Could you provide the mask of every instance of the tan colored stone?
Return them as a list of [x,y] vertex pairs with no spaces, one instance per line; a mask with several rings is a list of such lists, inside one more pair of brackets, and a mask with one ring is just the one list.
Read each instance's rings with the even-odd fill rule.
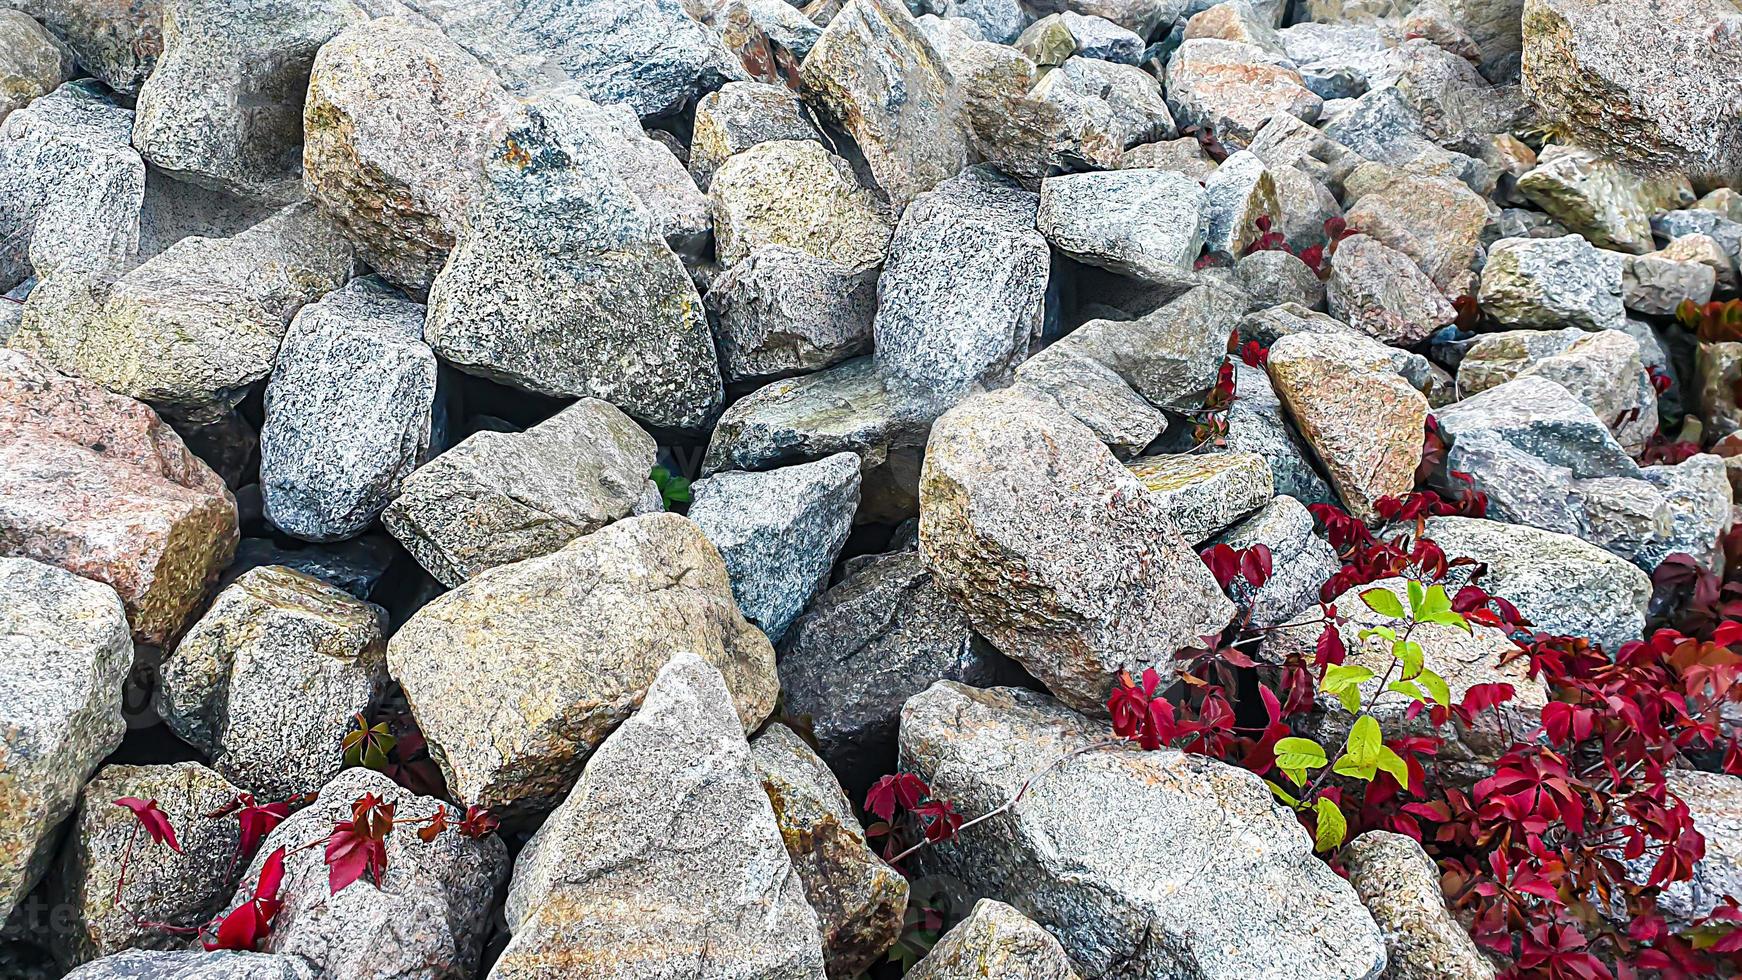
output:
[[1497,971],[1449,911],[1441,892],[1438,869],[1417,841],[1404,835],[1382,831],[1370,831],[1357,836],[1342,852],[1342,861],[1358,894],[1380,927],[1387,948],[1386,980],[1493,980]]
[[1411,258],[1442,291],[1453,295],[1470,274],[1488,218],[1487,205],[1483,199],[1454,177],[1419,174],[1371,163],[1357,168],[1345,181],[1346,199],[1352,203],[1345,216],[1349,228],[1366,234]]
[[1168,60],[1165,83],[1169,106],[1179,124],[1209,127],[1229,148],[1243,148],[1252,142],[1259,128],[1272,116],[1283,112],[1309,123],[1317,121],[1324,105],[1321,98],[1306,88],[1300,73],[1281,59],[1252,44],[1207,37],[1185,41]]
[[907,975],[907,980],[1078,980],[1078,975],[1059,941],[1037,923],[1005,903],[985,898],[978,900],[966,919],[952,927]]
[[758,144],[725,160],[711,178],[710,193],[719,262],[729,267],[747,257],[755,248],[784,245],[856,272],[880,266],[894,230],[886,209],[855,181],[849,164],[812,140],[778,140]]
[[140,642],[161,644],[177,634],[232,555],[239,535],[236,503],[218,475],[188,451],[179,437],[147,405],[58,373],[38,359],[22,352],[0,350],[0,554],[29,557],[113,586],[124,600],[133,634]]
[[68,77],[73,68],[72,60],[56,40],[38,23],[22,11],[0,9],[0,121],[4,120],[10,112],[53,90]]

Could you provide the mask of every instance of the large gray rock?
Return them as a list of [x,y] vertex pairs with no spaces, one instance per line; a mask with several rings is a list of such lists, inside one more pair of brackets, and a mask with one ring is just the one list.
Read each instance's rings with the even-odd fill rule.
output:
[[[51,900],[73,912],[72,928],[53,934],[57,959],[68,967],[133,948],[173,949],[186,945],[186,937],[148,927],[147,922],[203,923],[224,907],[234,889],[234,858],[240,843],[239,825],[235,819],[206,817],[234,802],[241,789],[195,761],[168,765],[104,767],[84,788],[55,877],[50,882]],[[112,802],[125,797],[155,801],[178,835],[179,851],[151,843],[142,833],[135,813]],[[123,864],[125,859],[126,882],[120,889]]]
[[1672,519],[1669,534],[1640,549],[1636,557],[1648,568],[1654,568],[1668,555],[1678,553],[1689,555],[1704,568],[1722,576],[1725,568],[1724,535],[1731,529],[1733,521],[1733,496],[1724,461],[1711,453],[1700,453],[1676,465],[1656,465],[1642,468],[1643,477],[1662,492]]
[[700,261],[707,253],[713,230],[708,200],[677,155],[682,144],[664,142],[643,129],[634,111],[625,104],[585,106],[576,101],[573,116],[601,140],[612,168],[644,206],[672,250],[689,260]]
[[1654,212],[1662,208],[1687,207],[1695,199],[1686,179],[1679,176],[1651,179],[1632,173],[1618,164],[1580,147],[1550,144],[1539,154],[1536,166],[1516,180],[1517,191],[1565,227],[1598,246],[1641,255],[1654,249],[1650,220]]
[[1322,586],[1341,568],[1341,559],[1329,543],[1315,533],[1314,517],[1298,499],[1280,494],[1247,520],[1229,529],[1216,540],[1236,549],[1249,549],[1261,544],[1270,549],[1273,571],[1262,587],[1255,589],[1238,577],[1229,589],[1240,613],[1253,628],[1266,629],[1283,623],[1319,603]]
[[902,551],[850,561],[841,579],[792,624],[780,646],[779,669],[785,708],[790,716],[806,721],[822,756],[852,791],[861,790],[894,768],[900,709],[907,699],[941,678],[976,686],[1016,683],[1021,671],[973,632],[967,616],[939,589],[919,552]]
[[1627,260],[1623,272],[1623,302],[1630,312],[1658,316],[1672,315],[1683,299],[1690,300],[1700,307],[1709,301],[1717,285],[1717,268],[1698,261],[1677,259],[1660,252],[1635,256]]
[[1213,131],[1229,148],[1244,148],[1252,142],[1258,130],[1272,115],[1287,114],[1309,123],[1318,121],[1324,101],[1306,87],[1301,75],[1285,58],[1244,42],[1208,37],[1187,40],[1172,53],[1167,62],[1165,84],[1169,108],[1181,126],[1194,125]]
[[863,153],[870,171],[898,214],[916,197],[963,169],[971,161],[967,130],[954,97],[952,76],[934,45],[927,39],[904,4],[895,0],[851,0],[831,21],[801,66],[799,78],[806,101],[851,135]]
[[1200,544],[1270,502],[1275,493],[1270,468],[1263,457],[1251,452],[1165,454],[1134,459],[1127,465],[1150,493],[1160,500],[1166,513],[1189,543]]
[[751,743],[752,763],[768,797],[794,869],[804,885],[806,898],[819,919],[827,973],[837,977],[857,977],[874,965],[901,936],[909,892],[908,881],[869,847],[849,799],[822,759],[787,726],[774,722]]
[[514,103],[495,75],[441,32],[406,19],[382,18],[352,26],[321,47],[311,70],[304,112],[303,180],[310,200],[341,225],[363,259],[384,278],[417,294],[427,289],[444,262],[468,206],[478,191],[478,174],[505,131]]
[[709,189],[712,176],[726,159],[761,143],[782,140],[821,139],[815,126],[806,116],[798,96],[787,87],[760,82],[734,81],[706,95],[697,103],[689,152],[688,168],[697,183],[704,191]]
[[714,347],[699,294],[650,212],[610,164],[612,136],[586,101],[563,96],[526,107],[485,168],[485,180],[451,255],[430,289],[425,337],[440,357],[461,369],[522,388],[551,395],[599,397],[652,424],[693,430],[706,425],[724,397]]
[[1285,416],[1282,405],[1264,369],[1240,363],[1234,363],[1235,400],[1225,413],[1226,424],[1225,447],[1229,452],[1254,452],[1265,458],[1271,469],[1273,486],[1278,495],[1289,495],[1304,504],[1335,502],[1335,496],[1309,460],[1306,451]]
[[775,245],[756,249],[713,281],[704,301],[716,324],[722,370],[727,382],[816,371],[869,351],[876,308],[877,269],[857,271],[787,246]]
[[[1073,757],[1031,785],[1020,803],[942,847],[923,852],[924,868],[953,875],[979,893],[1000,894],[1058,938],[1085,977],[1177,977],[1195,980],[1245,980],[1249,978],[1375,978],[1386,964],[1381,934],[1350,886],[1314,856],[1308,835],[1256,775],[1202,756],[1115,746]],[[935,794],[952,799],[963,813],[977,816],[1005,803],[1024,782],[1065,754],[1104,740],[1103,727],[1035,693],[1007,688],[981,691],[944,681],[910,700],[902,715],[902,766],[927,780]]]
[[1424,536],[1438,544],[1449,558],[1469,557],[1488,566],[1481,583],[1485,589],[1512,602],[1538,629],[1552,633],[1587,637],[1612,652],[1628,641],[1640,639],[1652,587],[1648,575],[1627,561],[1567,534],[1479,519],[1450,516],[1430,518]]
[[1503,239],[1492,246],[1483,269],[1477,299],[1484,313],[1508,327],[1553,328],[1571,324],[1589,330],[1620,329],[1626,321],[1622,287],[1623,260],[1621,254],[1598,249],[1575,234],[1555,239]]
[[612,405],[595,399],[581,399],[551,418],[521,433],[479,431],[411,474],[383,515],[383,524],[416,560],[444,585],[457,586],[486,569],[549,553],[630,513],[645,491],[656,454],[655,441]]
[[[1035,83],[1009,126],[1020,126],[1025,121],[1040,126],[1048,144],[1043,171],[1070,170],[1083,164],[1115,167],[1123,160],[1122,150],[1153,141],[1174,138],[1178,129],[1155,77],[1137,67],[1074,56]],[[1021,130],[991,128],[979,123],[976,131],[1015,137]],[[1004,166],[1003,154],[987,153],[988,157]],[[1029,111],[1039,115],[1039,120],[1023,120]]]
[[784,245],[856,272],[881,265],[893,230],[885,206],[857,183],[849,164],[812,139],[761,142],[724,160],[712,177],[709,194],[713,212],[719,262],[726,266],[737,264],[758,248]]
[[121,267],[137,252],[140,240],[139,215],[144,200],[146,177],[143,161],[128,142],[134,116],[91,88],[72,82],[0,119],[0,290],[10,290],[32,276],[43,276],[65,263],[98,270]]
[[1052,397],[1122,458],[1136,455],[1168,429],[1168,420],[1164,413],[1149,403],[1109,367],[1072,347],[1044,350],[1020,364],[1014,374],[1017,380]]
[[77,66],[118,92],[136,94],[163,50],[161,0],[133,0],[121,6],[108,0],[8,0],[7,7],[21,10],[37,20],[69,49]]
[[1276,194],[1275,181],[1263,159],[1251,152],[1243,150],[1228,157],[1203,183],[1205,191],[1206,247],[1211,251],[1238,257],[1264,235],[1259,223],[1264,219],[1275,221],[1282,210]]
[[1192,267],[1205,243],[1205,192],[1194,178],[1165,170],[1127,169],[1118,171],[1062,175],[1042,181],[1037,227],[1053,247],[1079,261],[1144,281],[1184,289],[1192,277]]
[[309,205],[297,203],[229,239],[188,238],[115,280],[67,265],[44,277],[29,296],[22,325],[9,345],[37,354],[59,369],[194,421],[214,421],[242,399],[250,384],[268,375],[291,319],[304,304],[342,286],[352,275],[352,252],[336,227]]
[[726,680],[695,653],[680,650],[652,679],[640,709],[600,746],[575,789],[533,837],[517,861],[506,909],[512,939],[489,975],[494,980],[527,980],[578,969],[593,977],[728,976],[754,980],[824,980],[824,956],[817,915],[806,901],[803,881],[791,864],[776,817],[757,774]]
[[1734,109],[1742,97],[1742,54],[1732,45],[1712,41],[1742,27],[1742,13],[1724,0],[1671,0],[1618,6],[1593,0],[1528,0],[1524,3],[1522,69],[1525,88],[1538,110],[1578,144],[1647,170],[1677,169],[1722,181],[1742,174],[1742,123]]
[[317,980],[318,973],[297,957],[224,950],[206,952],[194,950],[166,951],[129,950],[83,965],[66,976],[72,980]]
[[1038,197],[989,168],[975,168],[917,197],[901,216],[878,287],[879,307],[873,325],[875,363],[892,382],[935,392],[958,394],[978,383],[1004,378],[1027,356],[1029,344],[1041,333],[1050,260],[1047,242],[1035,229]]
[[1640,343],[1621,330],[1583,331],[1573,327],[1558,331],[1520,330],[1481,335],[1459,365],[1459,390],[1468,395],[1479,393],[1518,376],[1540,377],[1556,382],[1587,407],[1610,428],[1626,453],[1638,454],[1658,427],[1657,393],[1645,371]]
[[138,93],[133,142],[146,160],[180,178],[240,194],[287,200],[295,195],[300,177],[304,98],[318,48],[351,23],[365,18],[364,10],[349,0],[163,0],[163,48],[154,69]]
[[688,515],[720,551],[730,575],[735,598],[746,619],[761,628],[773,642],[779,642],[789,625],[826,586],[830,571],[850,531],[859,500],[860,462],[854,453],[842,452],[818,461],[761,472],[723,472],[696,482]]
[[1487,199],[1453,174],[1419,172],[1421,168],[1366,164],[1353,169],[1344,180],[1344,199],[1349,205],[1345,217],[1349,227],[1409,256],[1443,293],[1452,297],[1470,292],[1474,284],[1471,270],[1476,261],[1488,221]]
[[0,786],[0,912],[9,917],[44,873],[52,856],[60,822],[72,812],[81,787],[102,758],[119,746],[126,728],[122,715],[122,685],[132,665],[133,651],[123,605],[111,587],[26,558],[0,557],[0,657],[0,769],[8,776]]
[[395,808],[395,819],[412,820],[443,810],[449,827],[456,827],[466,814],[451,804],[406,790],[379,772],[354,767],[338,774],[321,789],[319,799],[285,819],[265,840],[239,881],[231,909],[250,900],[266,857],[282,846],[287,852],[279,900],[282,904],[261,951],[302,960],[320,976],[385,977],[415,976],[438,980],[462,980],[474,976],[497,891],[509,871],[506,850],[499,837],[472,838],[452,830],[426,842],[408,827],[397,828],[385,841],[386,869],[378,886],[366,877],[334,895],[329,886],[329,869],[319,842],[331,834],[335,823],[351,819],[353,802],[370,793]]
[[975,628],[1068,703],[1091,711],[1104,702],[1109,682],[1120,671],[1153,666],[1170,673],[1172,652],[1222,629],[1234,611],[1158,500],[1088,430],[1047,397],[1015,388],[972,396],[937,420],[928,446],[921,484],[920,545],[939,586],[964,609]]
[[1382,343],[1405,346],[1419,343],[1456,318],[1456,312],[1434,284],[1408,256],[1366,235],[1353,235],[1339,243],[1333,256],[1326,294],[1331,314]]
[[268,566],[245,573],[216,597],[210,609],[193,625],[162,664],[154,706],[173,732],[208,755],[216,772],[265,799],[279,799],[317,790],[343,766],[341,743],[353,715],[371,713],[387,685],[384,611],[329,585],[290,569]]
[[74,67],[70,53],[40,24],[22,11],[3,9],[0,13],[0,123],[13,111],[50,92],[68,79]]
[[752,731],[769,715],[778,689],[773,650],[763,634],[744,620],[731,596],[730,576],[718,552],[696,525],[678,515],[654,514],[625,520],[583,537],[555,553],[491,569],[423,607],[392,638],[387,652],[391,673],[400,683],[457,799],[489,808],[504,819],[533,818],[551,810],[573,785],[587,756],[638,704],[656,671],[675,650],[700,654],[726,675],[743,729]]
[[1062,946],[1049,932],[1011,906],[985,897],[977,901],[966,918],[947,931],[907,976],[911,980],[1078,980],[1078,975]]
[[1386,976],[1398,980],[1493,980],[1497,971],[1446,906],[1440,887],[1439,870],[1416,840],[1401,834],[1375,830],[1356,836],[1340,855],[1351,883],[1383,932],[1388,958]]
[[260,433],[260,480],[266,518],[283,531],[310,541],[331,541],[353,537],[368,528],[388,502],[398,495],[403,481],[440,446],[433,444],[437,391],[437,361],[422,339],[424,308],[373,279],[360,279],[301,310],[291,322],[276,357],[265,395],[265,420]]

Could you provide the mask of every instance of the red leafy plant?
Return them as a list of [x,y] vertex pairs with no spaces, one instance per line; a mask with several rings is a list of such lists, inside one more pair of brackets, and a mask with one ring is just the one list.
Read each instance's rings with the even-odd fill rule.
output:
[[1274,229],[1274,220],[1267,215],[1261,215],[1255,222],[1261,236],[1242,251],[1242,257],[1261,251],[1280,250],[1294,255],[1304,263],[1321,279],[1329,277],[1332,257],[1341,241],[1354,234],[1342,217],[1333,217],[1326,220],[1323,226],[1325,241],[1305,248],[1298,248],[1290,244],[1283,233]]

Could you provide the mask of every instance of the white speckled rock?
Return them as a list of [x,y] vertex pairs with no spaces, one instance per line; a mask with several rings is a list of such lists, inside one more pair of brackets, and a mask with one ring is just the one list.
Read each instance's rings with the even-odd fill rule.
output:
[[719,262],[730,267],[759,247],[788,246],[856,272],[881,265],[893,230],[887,211],[874,195],[858,185],[848,164],[813,140],[781,140],[759,143],[724,160],[712,177],[709,194],[714,217]]
[[1023,362],[1015,372],[1016,380],[1052,397],[1122,458],[1135,455],[1161,435],[1169,426],[1165,414],[1148,402],[1110,368],[1076,349],[1054,345]]
[[1205,242],[1209,250],[1237,257],[1264,234],[1257,224],[1260,218],[1278,219],[1281,213],[1275,182],[1263,160],[1249,151],[1240,151],[1227,158],[1204,182],[1205,199],[1203,209],[1206,219]]
[[[1020,804],[944,846],[923,852],[924,868],[953,875],[978,892],[999,894],[1052,933],[1088,978],[1184,978],[1188,980],[1377,980],[1387,961],[1380,931],[1350,886],[1314,856],[1307,834],[1255,775],[1213,760],[1170,750],[1146,752],[1123,746],[1089,752],[1060,765],[1031,787]],[[981,691],[942,681],[909,701],[902,715],[902,768],[917,773],[970,817],[1005,803],[1025,780],[1060,756],[1104,739],[1104,727],[1029,691],[1005,688]]]
[[652,679],[641,708],[601,745],[574,790],[533,837],[516,862],[506,913],[513,937],[490,973],[491,980],[533,980],[578,972],[602,980],[671,976],[730,976],[744,980],[824,980],[824,956],[817,915],[806,902],[803,881],[794,869],[722,675],[692,652],[678,652]]
[[689,171],[704,191],[709,189],[713,174],[729,158],[762,143],[783,140],[820,140],[820,135],[807,117],[797,95],[786,87],[767,83],[735,81],[706,95],[697,103],[693,132],[689,148]]
[[689,516],[719,549],[730,574],[734,596],[747,619],[778,643],[790,623],[826,586],[829,573],[851,529],[859,500],[860,464],[857,455],[845,451],[818,461],[761,472],[723,472],[694,483]]
[[1374,830],[1356,836],[1340,854],[1349,879],[1383,933],[1388,956],[1386,976],[1392,980],[1493,980],[1497,971],[1450,912],[1441,893],[1438,869],[1416,840],[1400,834]]
[[1192,279],[1192,267],[1204,245],[1205,193],[1194,178],[1164,170],[1126,169],[1117,171],[1062,175],[1042,181],[1037,226],[1053,247],[1076,260],[1144,281],[1183,288]]
[[1427,276],[1405,255],[1366,235],[1353,235],[1339,243],[1333,256],[1326,294],[1331,314],[1382,343],[1407,346],[1419,343],[1456,318],[1456,311]]
[[1222,453],[1178,454],[1143,457],[1126,464],[1148,491],[1161,499],[1164,509],[1189,543],[1200,544],[1268,503],[1275,496],[1270,468],[1262,456],[1249,452]]
[[947,931],[907,975],[908,980],[1078,980],[1078,975],[1062,946],[1049,932],[1011,906],[984,897],[976,902],[967,917]]
[[856,271],[788,246],[773,245],[756,249],[713,281],[704,299],[716,325],[723,374],[727,382],[816,371],[869,351],[876,308],[877,269]]
[[1483,312],[1509,327],[1554,328],[1570,324],[1590,330],[1621,328],[1626,318],[1622,297],[1622,254],[1601,250],[1574,234],[1555,239],[1504,239],[1491,246],[1477,298]]

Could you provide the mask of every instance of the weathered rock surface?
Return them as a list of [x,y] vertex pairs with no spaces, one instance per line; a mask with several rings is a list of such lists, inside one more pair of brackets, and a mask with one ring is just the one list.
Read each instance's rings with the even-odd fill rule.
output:
[[69,78],[74,66],[68,51],[40,24],[20,10],[0,10],[0,123],[13,111],[52,91]]
[[1193,177],[1164,170],[1126,169],[1117,171],[1063,175],[1042,181],[1037,227],[1053,247],[1079,261],[1144,281],[1184,289],[1192,277],[1192,267],[1205,243],[1205,192]]
[[757,248],[713,281],[704,301],[716,324],[723,373],[727,382],[815,371],[870,351],[875,312],[877,269],[854,270],[785,245]]
[[173,951],[128,950],[87,964],[66,975],[73,980],[249,980],[316,980],[318,974],[302,960],[294,957],[222,950],[208,952],[191,950]]
[[1488,203],[1454,175],[1426,173],[1376,164],[1366,164],[1357,167],[1344,179],[1344,199],[1349,203],[1346,220],[1349,227],[1409,256],[1442,292],[1452,297],[1469,291],[1470,270],[1476,260],[1488,218]]
[[[954,875],[975,890],[1001,894],[1054,935],[1087,976],[1150,975],[1232,980],[1255,977],[1376,977],[1387,961],[1379,930],[1348,885],[1314,857],[1306,833],[1252,774],[1200,756],[1116,747],[1074,757],[1034,784],[1012,810],[963,834],[949,847],[924,852],[924,867]],[[902,764],[975,816],[1004,803],[1026,779],[1063,754],[1100,741],[1102,727],[1031,692],[1005,688],[982,691],[943,681],[909,701],[902,718]],[[1225,874],[1205,876],[1203,867],[1229,868]],[[1141,845],[1155,839],[1172,842],[1165,849]]]
[[1636,557],[1647,569],[1655,568],[1668,555],[1678,553],[1689,555],[1703,567],[1721,575],[1726,564],[1722,537],[1731,529],[1733,496],[1723,461],[1712,453],[1700,453],[1676,465],[1656,465],[1642,468],[1643,477],[1663,493],[1671,519],[1670,533],[1641,547]]
[[1478,301],[1484,313],[1508,327],[1552,328],[1571,324],[1588,330],[1619,329],[1626,319],[1622,296],[1622,271],[1624,263],[1621,254],[1598,249],[1576,235],[1555,239],[1502,239],[1492,247],[1482,273]]
[[1262,158],[1244,149],[1228,157],[1204,182],[1205,195],[1203,209],[1206,217],[1205,244],[1210,251],[1238,257],[1263,236],[1261,221],[1275,221],[1282,209],[1277,197],[1275,180]]
[[694,652],[679,652],[652,678],[642,707],[600,746],[575,789],[531,840],[516,863],[506,913],[513,938],[491,972],[492,980],[522,980],[578,969],[599,978],[730,975],[751,980],[824,980],[824,954],[817,915],[807,903],[803,881],[792,865],[773,809],[756,770],[727,681]]
[[1156,439],[1169,426],[1166,416],[1137,393],[1112,369],[1072,348],[1062,348],[1054,353],[1043,351],[1018,366],[1015,376],[1018,381],[1052,397],[1122,458],[1133,456]]
[[718,548],[730,574],[733,593],[745,617],[778,644],[790,624],[826,586],[829,573],[851,529],[859,500],[860,466],[858,456],[845,451],[821,460],[762,472],[723,472],[694,483],[688,516]]
[[645,491],[657,451],[653,439],[619,410],[598,399],[582,399],[538,425],[519,433],[479,431],[412,473],[382,516],[385,527],[421,565],[446,586],[457,586],[486,569],[549,553],[615,520],[628,516]]
[[1684,177],[1646,179],[1577,146],[1549,145],[1539,154],[1536,166],[1517,180],[1517,190],[1565,227],[1601,247],[1640,255],[1654,249],[1650,224],[1653,213],[1662,208],[1685,207],[1693,201],[1693,193]]
[[1249,452],[1196,454],[1173,454],[1138,458],[1126,464],[1149,492],[1160,500],[1166,513],[1190,544],[1201,543],[1267,504],[1275,495],[1270,468],[1263,457]]
[[907,975],[912,980],[1077,980],[1078,975],[1062,946],[1048,931],[1009,905],[990,899],[979,899],[966,918],[951,928]]
[[0,909],[8,918],[49,867],[61,821],[72,812],[82,786],[101,759],[120,745],[125,728],[122,712],[122,685],[132,664],[133,652],[122,604],[110,587],[26,558],[0,557],[0,636],[0,769],[7,777],[0,785],[0,888]]
[[972,396],[940,418],[933,429],[921,478],[920,548],[939,585],[965,611],[976,630],[1025,667],[1065,702],[1091,710],[1104,702],[1108,681],[1122,669],[1169,668],[1168,654],[1225,625],[1234,611],[1158,500],[1079,422],[1045,398],[1012,389]]
[[1494,965],[1477,948],[1462,925],[1449,913],[1441,893],[1438,869],[1416,841],[1404,835],[1382,831],[1369,831],[1354,838],[1341,854],[1351,883],[1383,932],[1388,958],[1386,976],[1401,980],[1490,980],[1497,975]]
[[1354,235],[1340,242],[1333,257],[1326,293],[1331,314],[1382,343],[1408,346],[1426,339],[1441,327],[1455,320],[1456,312],[1426,275],[1405,255],[1366,235]]
[[159,645],[178,633],[231,556],[238,536],[236,504],[219,477],[188,451],[180,439],[148,406],[56,372],[40,360],[20,352],[0,351],[0,554],[33,558],[111,586],[122,596],[135,638]]
[[436,450],[437,362],[422,338],[424,308],[376,280],[366,277],[302,309],[292,321],[277,354],[265,395],[265,422],[260,431],[260,480],[267,519],[285,532],[314,542],[351,538],[368,528],[415,468]]
[[547,813],[573,785],[588,754],[638,705],[655,673],[674,651],[696,652],[725,673],[744,730],[754,730],[772,709],[778,685],[772,648],[761,632],[744,620],[732,598],[728,571],[718,552],[696,525],[678,515],[656,514],[626,519],[575,541],[557,552],[488,570],[423,607],[391,639],[388,649],[390,672],[401,684],[454,794],[466,803],[484,806],[508,820]]
[[881,266],[893,230],[889,216],[872,193],[859,187],[847,162],[829,152],[817,141],[806,139],[761,142],[724,160],[713,175],[709,195],[713,211],[719,261],[728,267],[741,261],[757,249],[768,246],[787,246],[855,272]]
[[343,765],[341,742],[355,714],[369,715],[386,687],[385,616],[381,609],[300,572],[269,566],[247,572],[217,596],[211,607],[187,632],[161,667],[155,707],[172,731],[207,754],[217,772],[267,801],[319,790]]
[[764,83],[734,81],[704,96],[697,104],[688,160],[689,171],[702,190],[708,190],[713,175],[728,158],[762,143],[784,140],[820,139],[820,134],[806,116],[798,96],[786,87]]
[[1242,148],[1251,143],[1259,127],[1274,114],[1285,113],[1309,123],[1318,121],[1324,101],[1306,87],[1301,75],[1282,57],[1250,44],[1217,38],[1193,38],[1179,45],[1167,62],[1165,85],[1169,107],[1179,124],[1211,128],[1228,146]]
[[1242,363],[1234,363],[1235,400],[1226,413],[1227,424],[1226,447],[1230,452],[1254,452],[1265,458],[1271,470],[1273,486],[1278,494],[1292,496],[1304,504],[1333,502],[1335,497],[1322,476],[1315,470],[1297,436],[1285,417],[1282,405],[1265,370]]

